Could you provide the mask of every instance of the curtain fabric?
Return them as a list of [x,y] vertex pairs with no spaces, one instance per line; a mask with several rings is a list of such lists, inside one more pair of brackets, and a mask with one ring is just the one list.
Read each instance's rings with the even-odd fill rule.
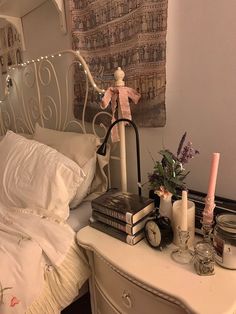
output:
[[[126,86],[132,87],[141,94],[141,99],[137,105],[131,104],[132,119],[141,127],[157,127],[164,126],[166,121],[165,100],[166,74],[165,64],[166,62],[166,46],[167,12],[168,0],[70,0],[70,9],[72,21],[72,35],[73,49],[79,50],[88,64],[97,83],[105,89],[114,84],[113,74],[118,66],[122,68],[125,73],[125,82]],[[80,75],[76,70],[75,77],[75,113],[77,112],[76,108],[80,105],[80,95],[81,89],[79,81]],[[94,108],[94,102],[100,102],[92,96],[93,99],[89,99],[90,105]]]

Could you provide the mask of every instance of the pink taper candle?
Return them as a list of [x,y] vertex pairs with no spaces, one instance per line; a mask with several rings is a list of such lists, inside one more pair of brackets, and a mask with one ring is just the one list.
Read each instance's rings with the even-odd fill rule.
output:
[[213,153],[212,157],[211,168],[209,183],[207,197],[206,196],[205,207],[203,213],[203,223],[210,224],[208,223],[212,223],[213,217],[213,213],[215,205],[214,201],[215,195],[216,180],[217,180],[218,169],[220,154],[218,153]]
[[208,188],[208,192],[207,197],[212,200],[213,199],[214,201],[215,191],[217,177],[218,169],[220,154],[218,153],[213,153],[212,158],[211,168],[209,184]]

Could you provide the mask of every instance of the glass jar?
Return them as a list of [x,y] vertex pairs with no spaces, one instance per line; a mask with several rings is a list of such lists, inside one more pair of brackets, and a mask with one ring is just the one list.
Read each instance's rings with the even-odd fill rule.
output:
[[226,268],[231,269],[236,269],[236,214],[223,214],[216,217],[216,225],[214,229],[213,239],[213,243],[215,251],[215,261],[220,265]]
[[198,275],[203,275],[205,276],[214,275],[214,250],[211,244],[207,242],[202,241],[197,243],[195,247],[194,262],[194,267]]

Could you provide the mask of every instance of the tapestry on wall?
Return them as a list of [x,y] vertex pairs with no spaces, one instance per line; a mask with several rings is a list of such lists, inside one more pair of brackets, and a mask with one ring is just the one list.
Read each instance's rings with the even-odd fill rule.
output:
[[[135,89],[142,95],[138,105],[131,104],[132,117],[137,124],[142,127],[157,127],[164,126],[166,118],[165,105],[166,70],[165,72],[166,50],[167,10],[168,0],[70,0],[70,8],[72,19],[72,29],[73,49],[77,50],[79,49],[82,55],[86,60],[97,83],[105,89],[113,84],[114,80],[113,74],[119,65],[125,71],[125,85]],[[78,82],[80,74],[76,70],[75,77],[75,114],[78,118],[81,88]],[[90,99],[90,105],[94,108],[94,102],[99,101],[96,99]]]
[[6,74],[7,72],[7,67],[16,64],[22,63],[22,47],[21,43],[20,36],[15,27],[9,23],[6,23],[4,26],[0,27],[0,58],[2,74]]

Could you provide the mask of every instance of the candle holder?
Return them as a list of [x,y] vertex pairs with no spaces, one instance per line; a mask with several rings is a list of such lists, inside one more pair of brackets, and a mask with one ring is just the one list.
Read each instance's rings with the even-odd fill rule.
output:
[[212,243],[211,236],[213,230],[213,226],[214,222],[212,221],[208,222],[210,221],[204,221],[204,219],[200,219],[202,220],[200,221],[202,225],[201,229],[203,234],[203,240],[201,241],[206,242],[210,244]]
[[190,237],[189,232],[189,231],[180,230],[182,229],[179,226],[177,227],[179,239],[179,245],[178,249],[173,251],[171,254],[172,259],[176,262],[182,264],[186,264],[190,263],[193,259],[193,253],[188,247],[188,241]]
[[205,276],[210,275],[214,275],[214,266],[215,262],[214,257],[214,249],[213,244],[211,239],[211,235],[213,230],[213,220],[209,219],[204,219],[204,216],[201,220],[203,237],[202,241],[200,241],[195,245],[194,258],[194,267],[198,275],[203,275]]

